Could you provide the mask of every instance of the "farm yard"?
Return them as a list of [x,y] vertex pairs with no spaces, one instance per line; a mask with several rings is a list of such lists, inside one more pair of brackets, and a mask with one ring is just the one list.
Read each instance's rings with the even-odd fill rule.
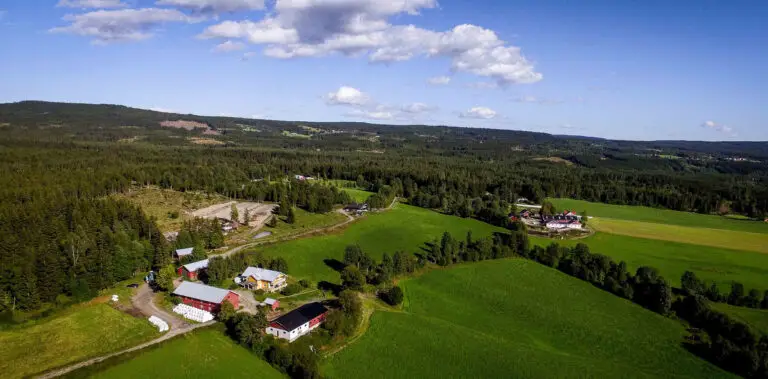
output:
[[71,373],[66,378],[142,378],[215,378],[253,377],[269,379],[274,378],[285,378],[282,374],[244,348],[236,344],[219,329],[204,328],[189,334],[178,337],[146,350],[124,357],[119,357],[89,368]]
[[71,363],[136,345],[158,336],[157,330],[143,317],[134,317],[117,310],[106,304],[94,302],[75,306],[50,318],[29,322],[20,327],[12,327],[8,329],[0,330],[0,370],[5,378],[12,379],[25,377]]
[[467,264],[435,271],[402,283],[407,296],[405,313],[378,312],[373,315],[370,328],[362,338],[330,358],[324,367],[324,374],[331,378],[354,378],[364,371],[367,378],[411,377],[428,378],[471,377],[509,377],[540,378],[569,377],[576,373],[584,373],[590,377],[659,377],[698,378],[733,377],[686,351],[679,343],[686,332],[680,323],[653,313],[574,278],[521,258]]

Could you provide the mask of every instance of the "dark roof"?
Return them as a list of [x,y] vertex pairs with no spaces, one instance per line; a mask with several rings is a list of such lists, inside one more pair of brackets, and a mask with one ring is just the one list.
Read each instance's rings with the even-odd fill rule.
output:
[[366,203],[359,203],[361,204],[355,203],[351,203],[344,207],[344,209],[353,210],[359,210],[364,208],[365,204]]
[[284,330],[291,331],[297,328],[315,318],[327,312],[327,308],[318,302],[306,304],[286,314],[273,321],[273,322],[282,326]]

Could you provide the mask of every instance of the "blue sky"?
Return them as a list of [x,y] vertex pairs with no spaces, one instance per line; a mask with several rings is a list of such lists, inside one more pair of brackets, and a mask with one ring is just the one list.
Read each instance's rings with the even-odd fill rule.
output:
[[417,123],[524,130],[625,139],[768,140],[768,1],[609,1],[318,0],[5,0],[0,5],[0,102],[39,100],[119,104],[188,113],[315,121],[362,121],[398,124]]

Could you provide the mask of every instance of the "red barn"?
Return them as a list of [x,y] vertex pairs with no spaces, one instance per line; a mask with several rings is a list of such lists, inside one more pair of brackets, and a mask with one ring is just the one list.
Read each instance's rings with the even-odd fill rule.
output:
[[239,295],[232,291],[202,284],[184,281],[174,290],[173,294],[179,297],[184,304],[209,312],[217,312],[220,308],[224,301],[230,302],[237,310],[239,307]]
[[177,274],[191,280],[196,280],[200,271],[207,269],[209,261],[208,259],[203,260],[187,264],[182,266],[177,269]]

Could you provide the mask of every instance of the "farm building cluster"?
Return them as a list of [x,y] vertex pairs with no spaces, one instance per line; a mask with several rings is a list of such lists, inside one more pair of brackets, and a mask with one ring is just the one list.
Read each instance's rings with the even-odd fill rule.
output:
[[584,229],[581,216],[572,211],[566,210],[561,213],[550,215],[546,215],[541,213],[537,214],[528,209],[525,209],[516,214],[512,214],[509,216],[511,221],[517,221],[519,220],[530,226],[543,227],[553,231],[576,230],[580,230]]

